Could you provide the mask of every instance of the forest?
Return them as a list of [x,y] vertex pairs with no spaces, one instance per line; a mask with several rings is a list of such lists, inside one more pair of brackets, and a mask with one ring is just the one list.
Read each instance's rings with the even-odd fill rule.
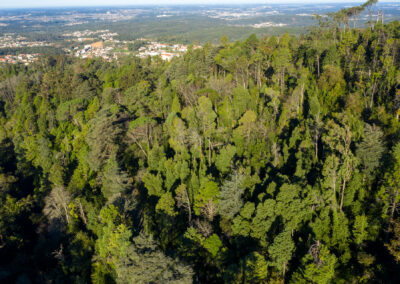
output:
[[0,67],[0,283],[396,283],[400,277],[400,24],[396,21],[385,24],[372,22],[364,28],[354,28],[351,22],[359,10],[339,12],[303,36],[284,35],[259,37],[251,35],[243,42],[232,42],[224,36],[218,45],[207,44],[201,49],[191,49],[183,56],[166,63],[160,59],[126,57],[119,61],[107,62],[97,59],[79,59],[62,55],[44,56],[31,65],[8,65]]

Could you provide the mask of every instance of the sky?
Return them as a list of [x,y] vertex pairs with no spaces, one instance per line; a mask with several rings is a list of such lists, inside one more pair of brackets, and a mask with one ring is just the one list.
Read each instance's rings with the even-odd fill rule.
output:
[[[342,3],[351,2],[346,0],[247,0],[185,0],[131,0],[0,0],[0,8],[21,8],[44,7],[58,7],[81,6],[112,6],[135,5],[147,5],[151,4],[158,5],[185,4],[251,4],[261,4],[284,3],[335,3],[333,2]],[[400,0],[382,0],[379,2],[396,2]],[[350,0],[353,2],[365,2],[365,0]]]

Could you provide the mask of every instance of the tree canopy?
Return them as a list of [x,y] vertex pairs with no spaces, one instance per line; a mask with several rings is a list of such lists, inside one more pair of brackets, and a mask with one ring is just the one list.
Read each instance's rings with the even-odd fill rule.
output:
[[20,66],[13,74],[0,67],[0,242],[0,283],[204,283],[394,283],[399,280],[400,196],[400,23],[375,23],[374,28],[349,28],[348,21],[377,1],[369,1],[360,8],[341,11],[328,19],[347,25],[323,25],[300,37],[289,35],[257,37],[252,34],[245,42],[231,42],[225,37],[218,46],[210,44],[167,62],[157,59],[122,58],[119,62],[54,56],[50,66],[44,57],[29,66]]

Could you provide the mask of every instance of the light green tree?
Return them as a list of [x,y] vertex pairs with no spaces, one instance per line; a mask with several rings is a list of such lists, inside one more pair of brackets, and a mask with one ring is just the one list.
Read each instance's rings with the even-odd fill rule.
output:
[[269,255],[272,260],[272,265],[276,267],[280,273],[284,276],[287,270],[287,266],[289,262],[292,258],[295,247],[293,240],[292,240],[290,231],[284,231],[277,235],[274,239],[273,243],[269,246],[268,251]]

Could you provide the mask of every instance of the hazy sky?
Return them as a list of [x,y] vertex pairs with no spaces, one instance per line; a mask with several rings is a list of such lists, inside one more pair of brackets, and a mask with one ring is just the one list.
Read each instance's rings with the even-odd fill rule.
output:
[[[16,7],[20,8],[29,7],[72,6],[111,6],[122,5],[165,4],[227,4],[258,3],[262,4],[279,3],[328,3],[339,2],[343,3],[350,2],[365,2],[365,0],[350,0],[352,1],[344,0],[251,0],[247,1],[243,0],[146,0],[75,0],[0,0],[0,8],[7,8]],[[396,2],[400,0],[382,0],[379,2]]]

